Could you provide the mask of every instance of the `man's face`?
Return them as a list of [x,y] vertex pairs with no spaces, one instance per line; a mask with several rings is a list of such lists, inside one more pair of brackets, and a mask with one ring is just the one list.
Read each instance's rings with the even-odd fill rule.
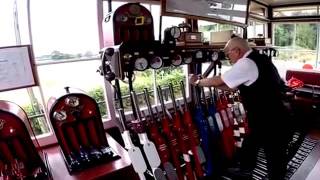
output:
[[237,60],[241,58],[240,55],[240,49],[236,47],[226,47],[224,50],[224,51],[226,58],[228,58],[231,64],[233,64],[237,62]]

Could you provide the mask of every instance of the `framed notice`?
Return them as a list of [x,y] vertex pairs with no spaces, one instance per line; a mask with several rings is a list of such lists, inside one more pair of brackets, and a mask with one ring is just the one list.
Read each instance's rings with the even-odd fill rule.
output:
[[242,27],[246,27],[247,25],[248,10],[249,4],[249,0],[161,0],[162,4],[161,8],[162,15],[170,16],[174,16],[205,20],[219,23],[230,24]]
[[34,86],[38,85],[38,80],[37,80],[35,63],[33,53],[30,45],[23,45],[19,46],[0,47],[0,91],[4,91],[27,87]]

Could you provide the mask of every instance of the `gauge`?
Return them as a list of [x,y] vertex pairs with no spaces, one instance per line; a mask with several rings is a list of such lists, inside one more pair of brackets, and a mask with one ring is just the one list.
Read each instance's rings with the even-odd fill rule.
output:
[[150,66],[150,67],[154,69],[158,69],[162,67],[163,63],[163,59],[162,61],[161,57],[157,56],[155,56],[151,59]]
[[136,70],[142,71],[146,69],[147,69],[148,65],[148,62],[146,58],[140,57],[141,58],[137,58],[135,61],[135,62],[134,66]]
[[183,58],[184,63],[186,64],[190,64],[192,61],[192,56],[191,55],[187,55],[187,56]]
[[53,114],[53,116],[56,120],[61,121],[66,120],[67,116],[66,112],[64,111],[55,111]]
[[173,59],[172,58],[171,62],[174,66],[178,66],[182,64],[182,59],[181,55],[175,55]]
[[203,58],[203,54],[202,51],[197,51],[195,55],[195,58],[199,59]]
[[174,26],[175,27],[171,27],[170,30],[170,35],[174,38],[176,39],[180,37],[181,33],[181,31],[178,27]]
[[211,60],[214,61],[218,60],[219,57],[219,53],[217,51],[213,51],[211,55]]
[[132,57],[132,55],[128,53],[127,53],[123,55],[123,58],[126,60],[130,60]]
[[74,96],[70,96],[65,99],[65,104],[71,107],[76,107],[80,104],[79,99],[79,98]]
[[128,21],[128,17],[125,15],[121,14],[117,16],[116,17],[116,21],[119,22],[127,22]]
[[139,15],[141,11],[141,9],[139,5],[137,4],[132,4],[131,6],[130,4],[129,11],[132,15]]

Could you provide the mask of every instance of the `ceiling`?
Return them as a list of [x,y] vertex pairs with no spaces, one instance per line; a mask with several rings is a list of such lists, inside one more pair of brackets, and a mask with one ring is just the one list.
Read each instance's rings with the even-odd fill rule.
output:
[[274,6],[281,5],[295,4],[308,3],[312,2],[316,2],[320,3],[320,0],[256,0],[258,1],[268,5]]

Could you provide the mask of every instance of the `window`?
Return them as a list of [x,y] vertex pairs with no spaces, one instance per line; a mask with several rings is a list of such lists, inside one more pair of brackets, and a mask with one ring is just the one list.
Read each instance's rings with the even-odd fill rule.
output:
[[247,28],[247,38],[253,38],[266,37],[267,35],[266,28],[267,30],[267,23],[258,21],[251,19],[249,20],[249,24]]
[[211,37],[211,32],[217,32],[221,31],[232,30],[233,32],[241,37],[242,37],[243,32],[242,28],[228,24],[222,24],[205,21],[199,20],[198,23],[199,31],[203,33],[204,42],[205,41],[210,41]]
[[319,6],[295,6],[293,7],[275,8],[273,10],[273,17],[289,17],[306,16],[314,16],[319,15],[319,14],[318,10]]
[[319,23],[293,23],[289,24],[279,23],[274,25],[273,30],[274,36],[273,34],[274,39],[273,42],[279,51],[279,56],[275,58],[275,62],[278,67],[280,73],[283,77],[285,75],[286,69],[291,68],[297,68],[301,69],[304,63],[310,64],[314,67],[316,67],[319,60],[317,58],[317,49],[319,49],[319,41],[316,40],[319,38],[318,28],[319,30]]
[[[0,1],[0,26],[0,46],[6,46],[32,43],[40,82],[40,86],[4,92],[0,92],[0,98],[14,102],[21,106],[27,112],[32,124],[33,129],[38,138],[40,145],[47,145],[56,141],[48,122],[46,104],[49,98],[53,96],[57,97],[65,93],[64,87],[69,86],[71,92],[85,91],[98,102],[101,113],[105,119],[115,119],[112,102],[106,101],[106,95],[111,94],[111,88],[109,84],[105,85],[103,78],[96,72],[101,62],[98,54],[100,49],[100,43],[105,40],[104,44],[108,44],[107,37],[102,37],[99,31],[102,27],[109,32],[104,34],[109,34],[110,30],[104,26],[109,23],[97,22],[105,16],[100,10],[106,7],[106,1],[99,1],[85,0],[80,2],[76,0],[71,0],[67,1],[59,0],[30,1],[30,9],[28,9],[27,0],[9,0],[5,1]],[[150,91],[154,91],[155,82],[162,83],[166,83],[173,78],[175,81],[186,80],[187,74],[186,67],[169,67],[158,71],[150,70],[135,73],[137,81],[134,82],[134,87],[140,89],[147,84]],[[142,4],[152,12],[154,18],[155,34],[156,40],[159,36],[160,10],[160,4]],[[113,2],[113,10],[125,2]],[[97,3],[103,3],[103,6],[98,6]],[[153,104],[157,104],[155,100],[152,100]],[[176,97],[180,96],[177,92]],[[123,92],[129,92],[123,89]]]
[[45,111],[44,106],[40,103],[38,102],[41,102],[41,96],[39,90],[39,88],[35,87],[34,88],[26,89],[21,89],[4,92],[0,92],[0,98],[1,100],[5,100],[13,102],[19,105],[27,114],[31,123],[31,125],[36,136],[37,135],[47,134],[51,132],[50,131],[47,120],[46,120],[44,115]]
[[[98,58],[99,46],[98,21],[97,14],[97,1],[92,1],[88,0],[79,2],[75,0],[67,1],[58,0],[30,1],[30,17],[27,4],[28,0],[9,0],[0,2],[0,39],[0,46],[6,46],[32,43],[35,56],[36,56],[37,66],[41,86],[4,92],[0,92],[0,98],[14,102],[21,106],[27,113],[34,131],[38,138],[40,145],[44,145],[56,142],[49,125],[46,112],[46,104],[49,97],[61,95],[59,92],[63,92],[65,86],[70,86],[76,89],[81,89],[86,92],[98,101],[100,109],[104,117],[108,117],[107,108],[105,104],[104,87],[103,79],[96,71],[102,61]],[[76,3],[77,8],[74,8]]]
[[107,117],[106,105],[104,99],[104,82],[102,77],[96,72],[101,63],[100,59],[95,60],[85,61],[78,61],[68,62],[53,64],[52,63],[46,64],[38,64],[38,68],[37,68],[45,102],[49,102],[48,101],[50,97],[55,97],[57,98],[66,93],[64,87],[70,87],[70,92],[78,92],[87,94],[94,98],[99,104],[101,114],[104,118],[108,118]]
[[13,15],[14,5],[13,0],[11,1],[1,1],[0,4],[0,27],[1,25],[0,32],[0,46],[7,46],[16,45],[15,29],[13,25],[15,20],[14,19]]
[[65,94],[64,87],[69,86],[71,92],[83,91],[94,98],[99,104],[100,111],[103,117],[109,119],[105,101],[104,84],[103,78],[96,72],[100,65],[101,61],[98,55],[100,49],[99,44],[97,5],[96,1],[85,0],[80,2],[75,0],[66,1],[60,0],[46,0],[42,1],[33,1],[30,3],[32,35],[34,51],[38,66],[38,72],[44,99],[45,105],[50,97],[58,97]]
[[[16,1],[12,0],[7,1],[1,1],[0,4],[0,46],[8,46],[26,44],[30,44],[29,29],[27,9],[27,0]],[[40,90],[37,86],[32,88],[25,88],[21,89],[2,92],[0,94],[0,99],[10,101],[15,103],[22,107],[27,114],[31,123],[35,135],[46,135],[51,133],[49,128],[47,119],[45,117],[45,110],[41,96]]]
[[40,1],[31,1],[30,6],[31,16],[32,38],[33,38],[34,50],[37,61],[49,60],[74,59],[79,59],[96,57],[100,49],[99,44],[97,13],[97,8],[96,1],[86,0],[83,1],[71,0],[66,1],[62,0],[44,0]]
[[251,0],[249,9],[250,15],[254,15],[255,16],[267,18],[268,14],[267,15],[267,10],[266,6],[264,6],[255,2],[252,1]]

